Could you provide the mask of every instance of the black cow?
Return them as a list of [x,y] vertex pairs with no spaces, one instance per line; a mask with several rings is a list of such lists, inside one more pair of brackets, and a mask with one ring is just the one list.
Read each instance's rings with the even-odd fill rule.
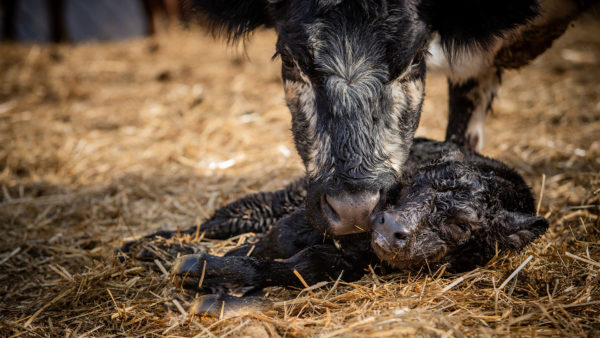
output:
[[572,20],[595,0],[281,0],[194,0],[195,7],[206,16],[214,31],[233,40],[243,38],[259,26],[273,27],[278,35],[276,51],[282,62],[282,76],[288,105],[292,114],[292,129],[297,150],[305,165],[308,179],[307,218],[316,229],[335,235],[344,235],[368,230],[369,218],[384,206],[387,190],[405,170],[405,164],[419,120],[423,98],[426,63],[433,63],[447,69],[450,97],[447,139],[477,149],[482,145],[484,120],[499,85],[502,69],[521,67],[548,48],[556,38],[562,34]]
[[[220,257],[202,253],[182,257],[173,269],[176,284],[196,290],[220,291],[224,288],[250,287],[259,289],[268,286],[303,286],[295,271],[309,284],[337,278],[343,270],[343,280],[352,281],[361,277],[369,267],[387,266],[386,270],[418,268],[427,265],[432,269],[445,262],[449,271],[465,271],[484,264],[500,250],[518,250],[546,232],[548,221],[535,215],[534,201],[529,188],[517,173],[499,162],[485,157],[452,143],[444,143],[423,139],[415,139],[402,179],[389,193],[390,204],[382,211],[371,216],[369,226],[372,231],[335,238],[314,229],[307,221],[303,208],[297,201],[307,194],[303,183],[295,183],[277,192],[250,195],[220,209],[207,223],[212,235],[227,237],[249,231],[266,232],[257,242],[245,244]],[[268,226],[273,218],[280,219],[274,226]]]

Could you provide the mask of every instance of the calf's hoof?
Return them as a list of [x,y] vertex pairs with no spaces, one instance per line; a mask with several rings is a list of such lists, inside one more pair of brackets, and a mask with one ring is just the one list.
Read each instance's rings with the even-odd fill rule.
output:
[[200,317],[221,318],[227,318],[239,316],[249,313],[255,313],[266,312],[273,309],[273,302],[263,297],[252,296],[242,297],[237,297],[225,294],[223,295],[209,294],[211,295],[203,295],[195,300],[190,307],[189,313]]
[[201,289],[205,275],[206,261],[202,258],[206,255],[201,254],[197,255],[187,255],[177,259],[171,270],[172,282],[176,287],[188,289]]

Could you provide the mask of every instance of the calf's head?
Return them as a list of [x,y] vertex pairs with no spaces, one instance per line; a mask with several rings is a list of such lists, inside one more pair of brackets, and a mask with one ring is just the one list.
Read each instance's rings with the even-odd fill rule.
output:
[[261,25],[273,27],[278,35],[276,50],[282,61],[282,74],[286,100],[292,114],[292,130],[296,146],[306,168],[309,186],[307,214],[310,223],[334,236],[367,230],[369,216],[382,205],[386,190],[400,174],[418,124],[424,93],[425,64],[424,58],[431,35],[438,31],[447,49],[484,48],[493,37],[525,21],[535,14],[536,1],[530,0],[450,1],[444,0],[195,0],[196,7],[206,15],[215,32],[223,32],[232,40],[242,37]]
[[494,256],[497,249],[518,250],[544,233],[549,225],[545,218],[535,216],[534,205],[530,190],[518,174],[496,161],[481,158],[479,163],[465,163],[462,153],[454,152],[446,156],[438,162],[422,168],[413,175],[397,197],[397,204],[382,212],[372,216],[373,227],[372,246],[380,258],[396,268],[407,268],[442,262],[448,262],[453,270],[466,270],[485,263]]

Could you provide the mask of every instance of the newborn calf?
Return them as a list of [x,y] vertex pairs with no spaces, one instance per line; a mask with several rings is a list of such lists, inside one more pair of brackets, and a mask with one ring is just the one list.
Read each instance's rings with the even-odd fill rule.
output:
[[544,218],[535,216],[534,201],[529,188],[517,173],[503,164],[451,143],[415,138],[403,175],[387,197],[388,205],[385,210],[371,216],[368,232],[336,237],[320,232],[307,223],[301,201],[307,190],[301,181],[277,192],[250,195],[222,208],[201,227],[214,237],[228,237],[245,231],[266,232],[257,242],[239,247],[220,257],[204,254],[187,255],[181,258],[173,269],[175,284],[194,289],[212,289],[244,287],[261,288],[268,286],[303,286],[298,274],[309,284],[336,278],[343,272],[343,280],[350,281],[360,278],[369,265],[400,269],[417,268],[425,264],[434,265],[447,263],[450,271],[465,271],[484,264],[495,255],[496,250],[518,250],[547,231],[548,223]]

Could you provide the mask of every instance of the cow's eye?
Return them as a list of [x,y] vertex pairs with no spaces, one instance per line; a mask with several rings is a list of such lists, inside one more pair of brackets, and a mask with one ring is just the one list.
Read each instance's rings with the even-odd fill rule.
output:
[[390,82],[394,81],[398,79],[410,79],[412,74],[419,71],[421,66],[424,61],[425,57],[428,53],[425,49],[416,53],[409,66],[407,67],[405,66],[400,68],[398,64],[392,63],[390,69]]
[[284,46],[282,47],[278,46],[277,49],[276,53],[273,55],[272,59],[275,59],[279,57],[281,60],[283,65],[291,67],[294,67],[295,65],[294,57],[292,55],[288,47]]
[[272,59],[274,60],[278,58],[280,58],[283,66],[289,67],[293,67],[294,66],[293,59],[290,55],[288,51],[285,49],[280,49],[282,50],[277,50],[277,52],[273,55]]
[[281,58],[282,64],[282,68],[283,66],[284,71],[291,71],[295,69],[296,67],[295,63],[292,58],[287,57],[283,57]]
[[421,64],[422,61],[420,60],[416,60],[411,64],[409,72],[410,70],[411,72],[418,69]]
[[287,49],[282,50],[277,52],[276,56],[280,57],[282,64],[282,77],[285,79],[297,82],[306,82],[301,75],[301,70],[300,72],[299,66],[297,62]]
[[411,62],[410,70],[415,70],[419,68],[419,65],[420,67],[423,61],[424,63],[425,58],[429,53],[428,51],[424,50],[418,52],[413,59],[412,64]]
[[412,68],[418,67],[421,63],[422,61],[422,57],[419,55],[417,55],[413,60],[410,66]]

